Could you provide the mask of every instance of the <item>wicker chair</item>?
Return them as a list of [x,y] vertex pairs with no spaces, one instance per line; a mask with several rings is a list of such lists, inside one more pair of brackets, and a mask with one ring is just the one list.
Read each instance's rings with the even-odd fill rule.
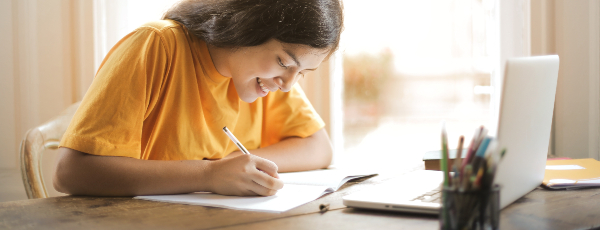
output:
[[22,141],[20,147],[20,160],[22,177],[26,192],[29,199],[42,198],[49,197],[43,181],[43,177],[41,173],[41,165],[42,153],[47,149],[57,149],[61,139],[69,124],[75,112],[79,106],[80,102],[77,102],[66,109],[57,117],[39,126],[29,130]]

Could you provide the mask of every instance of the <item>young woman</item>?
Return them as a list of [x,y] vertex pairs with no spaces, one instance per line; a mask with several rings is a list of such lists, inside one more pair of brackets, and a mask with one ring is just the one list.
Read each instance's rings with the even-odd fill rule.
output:
[[[331,161],[332,150],[323,122],[296,83],[305,73],[315,70],[338,46],[343,20],[341,3],[337,0],[193,0],[180,2],[168,11],[162,20],[146,24],[126,36],[113,47],[104,60],[61,142],[60,157],[53,184],[57,191],[76,195],[128,196],[150,194],[169,194],[205,191],[228,195],[272,195],[284,185],[278,178],[278,172],[310,170],[328,167]],[[228,127],[252,155],[243,155],[221,130],[224,126]]]

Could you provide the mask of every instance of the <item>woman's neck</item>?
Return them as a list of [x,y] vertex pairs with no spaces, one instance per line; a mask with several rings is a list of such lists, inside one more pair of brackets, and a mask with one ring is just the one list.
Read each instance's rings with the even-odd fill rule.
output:
[[229,65],[229,58],[231,54],[231,53],[230,49],[226,48],[221,48],[210,45],[207,45],[209,53],[211,57],[213,63],[218,73],[226,77],[231,77],[231,75]]

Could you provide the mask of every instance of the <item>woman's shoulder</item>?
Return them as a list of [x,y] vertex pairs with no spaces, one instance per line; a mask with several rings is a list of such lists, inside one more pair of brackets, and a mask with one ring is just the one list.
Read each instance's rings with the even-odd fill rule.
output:
[[[146,37],[157,37],[161,40],[163,45],[167,50],[171,50],[177,48],[176,44],[180,42],[189,42],[188,36],[188,32],[185,27],[181,24],[175,21],[171,20],[158,20],[147,22],[136,29],[130,34],[135,34],[142,39],[146,39]],[[185,46],[179,46],[182,47],[187,47]]]
[[156,21],[151,21],[144,24],[139,27],[138,30],[141,29],[149,29],[158,31],[162,31],[175,28],[180,30],[183,26],[179,23],[175,21],[171,20],[154,20]]

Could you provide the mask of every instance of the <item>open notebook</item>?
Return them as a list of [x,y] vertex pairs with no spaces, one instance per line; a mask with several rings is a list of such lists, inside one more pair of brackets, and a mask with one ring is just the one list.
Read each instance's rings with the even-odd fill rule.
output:
[[135,197],[136,199],[197,205],[227,208],[242,210],[270,212],[283,212],[309,202],[318,198],[325,194],[334,192],[346,182],[353,179],[375,175],[374,173],[358,173],[355,171],[351,171],[335,169],[329,169],[325,170],[317,170],[304,172],[284,173],[279,174],[280,178],[284,183],[284,187],[278,191],[276,195],[267,197],[255,196],[250,197],[234,196],[228,196],[205,192],[199,192],[187,194],[139,196]]

